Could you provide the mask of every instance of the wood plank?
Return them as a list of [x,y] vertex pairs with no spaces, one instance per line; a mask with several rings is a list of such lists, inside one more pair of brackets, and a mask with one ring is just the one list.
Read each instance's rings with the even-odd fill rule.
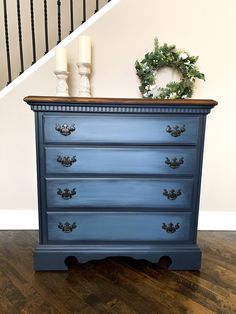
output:
[[72,263],[72,269],[67,272],[41,272],[35,273],[33,269],[32,250],[36,245],[38,233],[34,231],[0,231],[0,314],[12,314],[21,313],[31,314],[51,313],[60,314],[79,313],[86,314],[109,313],[125,314],[146,313],[172,313],[176,314],[191,313],[195,314],[213,313],[236,314],[236,270],[235,255],[236,232],[199,232],[199,242],[203,250],[203,258],[201,271],[169,271],[158,269],[157,265],[141,260],[134,260],[130,258],[113,258],[97,261],[91,261],[84,264]]

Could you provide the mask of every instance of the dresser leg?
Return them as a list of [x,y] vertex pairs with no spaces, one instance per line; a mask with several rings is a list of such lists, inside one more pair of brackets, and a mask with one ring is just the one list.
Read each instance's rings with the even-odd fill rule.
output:
[[52,253],[40,251],[38,251],[36,247],[36,249],[34,252],[34,267],[35,271],[68,271],[68,267],[66,265],[65,260],[67,256],[67,254],[65,257],[65,254],[61,254],[60,252],[56,253]]

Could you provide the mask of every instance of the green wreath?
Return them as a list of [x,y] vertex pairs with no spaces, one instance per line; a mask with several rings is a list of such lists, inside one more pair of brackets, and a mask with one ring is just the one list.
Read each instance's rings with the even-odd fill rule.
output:
[[[205,80],[205,77],[203,73],[201,73],[196,65],[198,58],[197,56],[190,56],[186,51],[180,50],[176,50],[175,44],[169,46],[165,43],[163,46],[159,46],[157,38],[155,40],[155,46],[154,51],[146,54],[144,58],[141,62],[136,61],[135,66],[137,74],[140,80],[141,84],[139,88],[144,98],[163,99],[174,99],[189,98],[192,96],[194,84],[196,78]],[[155,76],[157,71],[163,67],[170,67],[178,71],[182,76],[181,80],[178,82],[171,82],[167,84],[165,88],[160,88],[155,85]]]

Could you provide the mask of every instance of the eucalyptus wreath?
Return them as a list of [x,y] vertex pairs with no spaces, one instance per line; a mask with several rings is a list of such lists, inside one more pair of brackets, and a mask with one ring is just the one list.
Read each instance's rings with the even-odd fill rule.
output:
[[[200,72],[196,64],[199,56],[190,56],[185,50],[177,50],[175,45],[169,45],[165,44],[160,47],[157,39],[155,39],[154,51],[146,54],[141,62],[136,61],[135,65],[137,76],[139,77],[141,84],[139,88],[144,98],[163,99],[172,99],[189,98],[192,96],[194,85],[196,78],[205,80],[204,74]],[[174,81],[169,83],[163,88],[157,87],[155,83],[157,70],[164,67],[170,67],[178,71],[182,76],[179,82]]]

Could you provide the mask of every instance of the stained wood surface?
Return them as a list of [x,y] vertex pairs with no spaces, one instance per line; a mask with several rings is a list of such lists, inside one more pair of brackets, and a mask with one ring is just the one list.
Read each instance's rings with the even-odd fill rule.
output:
[[203,99],[170,99],[166,100],[158,99],[136,98],[106,98],[84,97],[65,97],[43,96],[28,96],[24,98],[24,101],[30,104],[33,103],[50,103],[51,106],[54,103],[68,103],[99,104],[104,104],[115,105],[119,104],[130,105],[197,105],[207,105],[214,106],[218,104],[215,100]]
[[85,264],[78,265],[75,260],[70,261],[70,272],[40,272],[36,273],[33,271],[32,250],[36,245],[38,236],[36,231],[0,231],[0,314],[20,313],[33,314],[59,313],[63,314],[72,313],[90,314],[103,313],[122,313],[129,314],[138,313],[147,314],[158,313],[162,314],[171,313],[194,313],[198,314],[211,313],[236,314],[236,232],[199,232],[199,243],[203,251],[202,267],[200,272],[196,271],[171,271],[160,269],[155,265],[145,261],[138,261],[127,258],[111,258],[100,261],[91,261]]

